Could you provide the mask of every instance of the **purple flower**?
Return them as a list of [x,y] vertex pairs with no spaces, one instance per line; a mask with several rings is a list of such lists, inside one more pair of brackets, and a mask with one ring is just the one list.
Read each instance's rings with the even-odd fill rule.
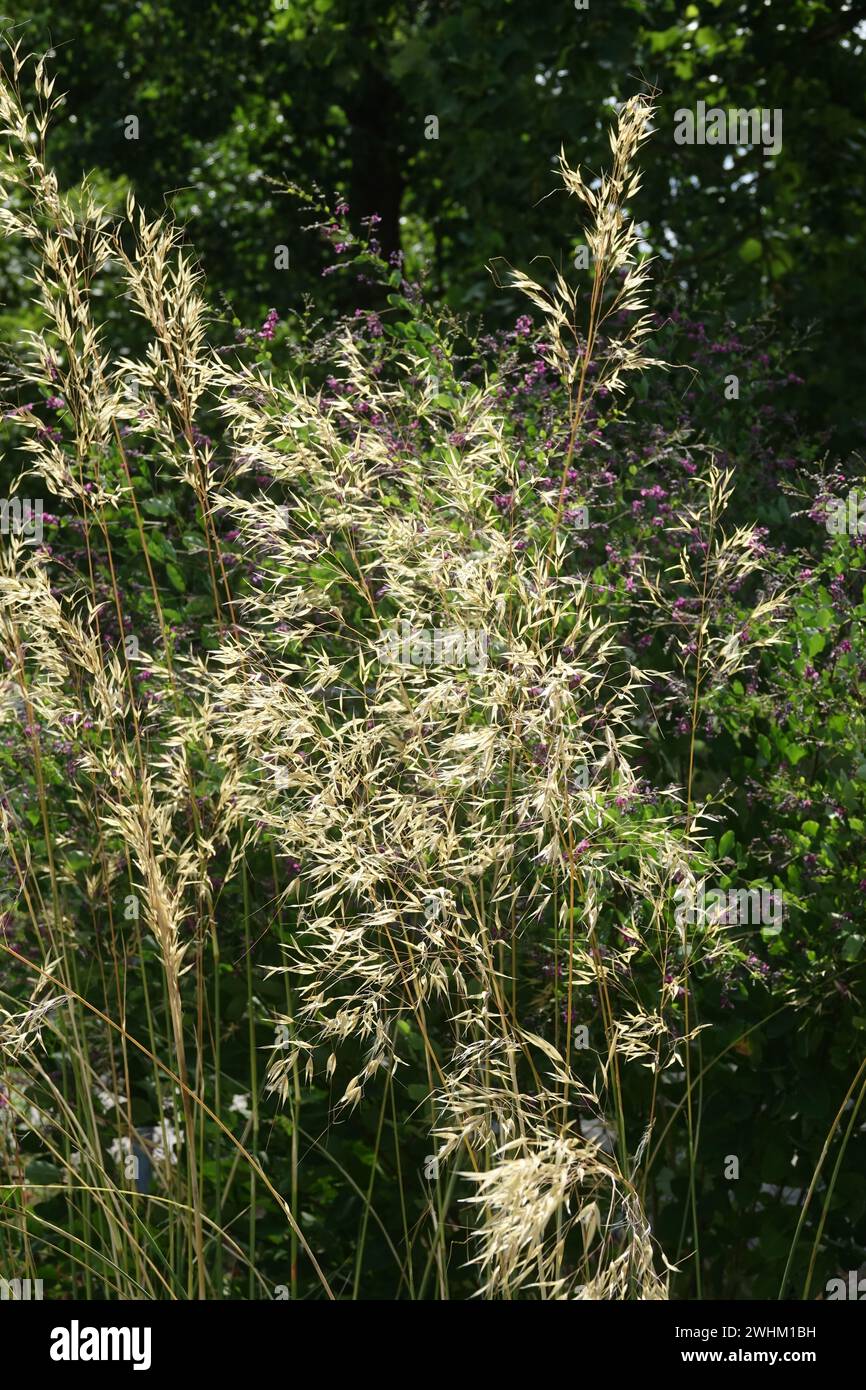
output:
[[279,320],[279,316],[274,308],[270,309],[262,326],[258,333],[258,338],[269,341],[273,339],[276,325]]

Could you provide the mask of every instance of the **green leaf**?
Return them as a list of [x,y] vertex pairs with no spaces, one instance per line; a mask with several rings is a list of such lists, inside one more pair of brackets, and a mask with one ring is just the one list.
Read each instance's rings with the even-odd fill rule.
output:
[[652,32],[648,35],[652,51],[657,53],[663,51],[682,40],[681,26],[675,25],[666,30]]
[[176,565],[169,562],[166,566],[166,571],[169,579],[175,589],[179,592],[185,592],[186,588],[186,584],[182,574]]
[[185,606],[186,618],[191,618],[203,616],[212,612],[213,605],[211,598],[200,595],[189,599]]
[[782,923],[770,924],[766,925],[761,928],[761,934],[764,939],[770,940],[780,935],[782,928]]

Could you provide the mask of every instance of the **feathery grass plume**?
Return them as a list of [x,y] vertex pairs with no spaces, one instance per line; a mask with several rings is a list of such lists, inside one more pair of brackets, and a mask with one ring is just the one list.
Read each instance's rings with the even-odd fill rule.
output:
[[[220,692],[210,707],[212,736],[236,789],[234,815],[285,838],[304,866],[302,900],[290,890],[297,931],[286,969],[296,982],[295,1005],[271,1057],[270,1085],[286,1100],[297,1064],[336,1080],[341,1047],[360,1060],[342,1082],[342,1106],[355,1107],[374,1078],[407,1064],[418,1040],[431,1081],[431,1124],[443,1163],[463,1148],[483,1180],[492,1162],[504,1192],[544,1153],[545,1188],[524,1245],[541,1271],[538,1293],[563,1288],[564,1235],[557,1246],[555,1276],[539,1243],[550,1215],[562,1225],[573,1190],[573,1154],[593,1151],[575,1130],[578,1106],[596,1098],[599,1127],[618,1136],[605,1170],[637,1210],[620,1072],[630,1064],[657,1070],[678,1064],[682,1042],[662,1015],[686,953],[664,910],[689,854],[669,813],[629,825],[615,802],[634,788],[632,719],[645,678],[618,644],[616,629],[594,611],[590,586],[570,574],[563,542],[516,550],[482,480],[514,471],[497,406],[481,388],[460,394],[447,427],[431,418],[431,445],[422,463],[408,458],[396,476],[379,432],[348,410],[360,396],[377,418],[393,418],[403,392],[368,369],[356,344],[344,338],[339,363],[349,390],[332,404],[297,383],[219,367],[236,479],[265,463],[285,502],[223,493],[216,499],[256,558],[261,580],[257,594],[239,605],[240,631],[226,632],[209,670]],[[630,163],[648,125],[649,105],[639,99],[622,114],[615,172],[589,200],[598,217],[593,243],[600,258],[593,334],[600,331],[605,280],[633,259],[634,232],[620,230],[611,210],[637,189]],[[520,954],[551,929],[566,972],[564,1036],[557,1047],[521,1026]],[[502,1288],[525,1283],[523,1242],[495,1233],[506,1206],[490,1199],[483,1220]],[[584,1078],[574,1068],[572,1041],[575,1008],[592,989],[600,994],[602,1041]],[[632,960],[643,948],[661,964],[660,1008],[650,1010],[630,979]],[[611,345],[609,381],[649,364],[634,348],[646,328],[641,319],[627,342]],[[641,1241],[639,1259],[625,1281],[634,1292],[661,1289]],[[615,299],[616,309],[637,309],[642,271],[632,271]],[[430,659],[429,633],[455,634],[456,661]],[[610,945],[611,908],[631,923],[621,950]],[[541,1085],[537,1048],[555,1063],[556,1096]],[[550,309],[556,352],[564,352],[563,315]],[[725,946],[716,939],[695,949],[695,960],[712,960]],[[407,377],[419,367],[409,348],[401,367]],[[587,787],[576,774],[589,765],[596,771]],[[520,1154],[501,1141],[519,1132]],[[592,1277],[603,1288],[602,1259]]]
[[529,1139],[515,1139],[497,1149],[494,1165],[482,1173],[468,1175],[478,1190],[468,1201],[480,1207],[482,1252],[474,1259],[484,1277],[479,1294],[513,1297],[520,1291],[536,1289],[544,1298],[621,1298],[666,1299],[667,1283],[654,1271],[657,1258],[648,1224],[633,1193],[622,1189],[621,1176],[597,1145],[560,1131],[546,1134],[540,1125]]
[[[622,104],[608,136],[614,165],[588,184],[578,168],[571,168],[562,149],[557,166],[566,191],[580,201],[590,214],[584,233],[591,260],[591,283],[586,311],[582,309],[581,283],[572,284],[558,271],[551,291],[523,272],[510,269],[509,284],[523,293],[543,313],[549,342],[546,358],[565,384],[569,407],[569,427],[556,512],[556,528],[562,518],[568,474],[588,407],[601,389],[622,395],[627,374],[665,365],[661,360],[645,354],[642,344],[651,331],[651,315],[639,313],[648,306],[644,293],[652,257],[638,255],[640,236],[626,206],[640,189],[640,174],[635,164],[638,151],[651,134],[655,92],[639,93]],[[618,336],[613,332],[616,325],[636,314]],[[589,375],[590,362],[595,364],[594,374]]]

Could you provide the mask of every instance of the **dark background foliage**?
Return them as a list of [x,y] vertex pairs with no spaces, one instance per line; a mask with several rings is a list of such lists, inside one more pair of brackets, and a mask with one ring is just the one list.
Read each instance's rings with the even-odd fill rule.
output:
[[[656,137],[647,149],[640,213],[666,295],[703,305],[709,287],[722,288],[725,313],[735,323],[765,307],[776,313],[780,331],[799,349],[795,367],[804,378],[803,419],[836,429],[843,448],[857,443],[863,356],[858,352],[866,291],[858,260],[866,215],[863,51],[866,4],[823,0],[700,0],[618,0],[577,10],[570,0],[351,0],[143,0],[38,0],[13,6],[12,21],[33,49],[54,48],[59,90],[69,93],[50,150],[65,180],[97,168],[110,180],[131,182],[147,206],[169,205],[186,224],[213,287],[218,287],[246,323],[274,306],[283,313],[314,288],[321,303],[326,247],[303,231],[303,207],[268,180],[345,195],[355,220],[376,212],[382,246],[429,264],[433,290],[455,306],[505,318],[515,309],[509,296],[493,294],[485,266],[496,255],[525,266],[533,256],[572,257],[577,244],[572,211],[549,172],[560,147],[589,169],[600,169],[608,153],[604,104],[631,94],[645,81],[661,90]],[[766,161],[759,147],[739,151],[673,142],[674,111],[700,99],[712,106],[783,110],[783,148],[777,160]],[[1,293],[8,306],[20,291],[20,279],[6,263]],[[290,271],[274,269],[274,246],[289,247]],[[125,116],[139,119],[139,139],[125,139]],[[439,118],[439,139],[424,136],[429,115]],[[327,290],[346,308],[344,285],[336,280]]]

